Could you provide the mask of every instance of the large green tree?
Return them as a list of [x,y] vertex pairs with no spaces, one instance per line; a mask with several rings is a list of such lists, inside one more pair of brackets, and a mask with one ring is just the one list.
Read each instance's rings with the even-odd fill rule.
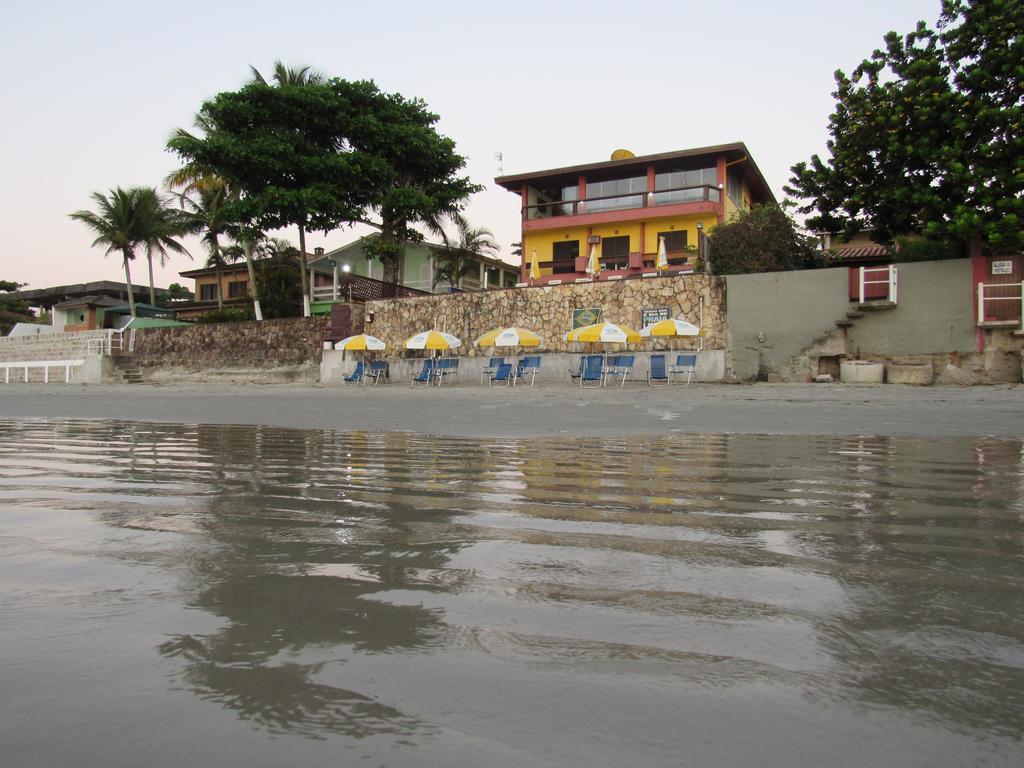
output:
[[[126,289],[131,315],[135,316],[136,312],[130,272],[130,262],[135,259],[137,250],[144,247],[147,253],[185,250],[173,238],[180,230],[169,222],[166,206],[162,205],[160,196],[154,188],[140,187],[123,188],[118,187],[105,194],[97,192],[92,195],[97,211],[81,210],[71,213],[70,217],[85,224],[96,236],[91,246],[104,248],[107,254],[114,252],[121,254],[126,282]],[[151,299],[153,295],[151,278]]]
[[817,155],[794,166],[787,193],[805,202],[799,209],[814,230],[849,233],[870,228],[880,242],[890,242],[898,235],[913,234],[963,241],[980,240],[995,250],[1020,249],[1024,241],[1024,0],[945,0],[935,29],[921,21],[910,34],[887,33],[883,45],[849,75],[836,71],[835,110],[830,118],[827,161]]
[[257,82],[215,97],[200,108],[203,123],[201,136],[178,131],[171,139],[168,146],[190,165],[218,175],[239,191],[239,199],[231,205],[239,219],[265,231],[305,222],[305,228],[327,232],[346,224],[365,223],[381,231],[371,254],[383,260],[386,281],[398,282],[405,242],[423,240],[415,225],[459,209],[466,197],[480,188],[459,174],[465,160],[455,152],[454,142],[435,131],[436,116],[421,101],[381,92],[373,82],[334,79],[321,83],[267,85]]
[[[288,67],[280,60],[274,60],[272,82],[280,87],[291,86],[299,87],[322,84],[325,79],[321,73],[308,66],[296,67]],[[307,219],[304,217],[296,223],[299,239],[299,256],[297,262],[299,266],[302,291],[303,315],[310,316],[311,310],[312,292],[307,280],[306,247],[306,231]],[[268,85],[267,79],[254,67],[250,67],[253,77],[253,82]]]
[[714,227],[708,235],[709,260],[715,274],[723,275],[806,269],[823,265],[824,257],[817,248],[817,239],[803,233],[789,215],[780,207],[773,205],[756,205],[748,211],[740,211],[727,222]]

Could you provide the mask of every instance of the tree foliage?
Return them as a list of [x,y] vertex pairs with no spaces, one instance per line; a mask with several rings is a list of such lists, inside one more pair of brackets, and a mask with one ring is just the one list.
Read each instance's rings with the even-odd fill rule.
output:
[[[144,247],[149,258],[154,253],[164,254],[168,251],[186,252],[174,238],[185,230],[176,210],[168,208],[165,201],[154,188],[134,187],[126,189],[118,187],[105,194],[97,192],[92,195],[97,211],[80,210],[68,215],[88,226],[95,236],[92,246],[104,248],[106,253],[117,252],[122,256],[128,299],[132,316],[136,314],[130,272],[130,262],[136,258],[136,251]],[[152,270],[150,270],[151,301],[155,299],[152,281]]]
[[849,234],[871,228],[880,242],[891,242],[896,236],[917,233],[930,238],[966,242],[978,237],[996,250],[1016,249],[1024,246],[1024,0],[944,0],[936,29],[921,21],[910,34],[887,33],[884,44],[847,76],[842,70],[836,72],[835,110],[830,118],[827,162],[816,155],[794,166],[787,193],[806,202],[798,210],[808,215],[807,224],[816,230]]
[[472,275],[479,271],[479,263],[483,258],[496,256],[500,249],[491,232],[485,228],[473,228],[461,216],[455,218],[456,230],[454,237],[450,237],[442,228],[439,232],[442,240],[442,247],[436,253],[432,288],[442,282],[446,282],[453,287],[457,287],[462,278]]
[[727,222],[717,226],[708,234],[710,258],[715,274],[741,274],[814,268],[824,265],[824,258],[818,249],[816,239],[801,232],[791,217],[782,209],[773,205],[755,205],[751,210],[739,212]]
[[6,335],[17,322],[31,322],[37,319],[32,312],[27,300],[9,295],[19,290],[27,284],[4,280],[0,280],[0,335]]
[[385,263],[385,279],[396,282],[405,242],[423,239],[412,225],[459,208],[464,199],[479,188],[459,173],[465,160],[455,152],[454,142],[435,131],[436,117],[422,101],[381,92],[373,82],[332,79],[324,82],[308,81],[298,84],[284,81],[273,87],[259,81],[214,97],[200,108],[201,135],[178,130],[167,143],[195,173],[214,173],[239,192],[238,198],[226,204],[233,217],[263,231],[304,222],[306,228],[327,232],[346,224],[367,223],[381,231],[372,253]]

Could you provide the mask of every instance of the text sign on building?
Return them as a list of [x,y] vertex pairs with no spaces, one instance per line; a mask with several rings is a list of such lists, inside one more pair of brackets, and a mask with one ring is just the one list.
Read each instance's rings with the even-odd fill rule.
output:
[[572,330],[583,327],[601,322],[602,316],[602,308],[586,308],[584,309],[574,309],[572,319]]
[[601,237],[598,235],[589,235],[587,240],[588,244],[595,245],[601,243]]
[[645,327],[659,321],[670,319],[671,316],[670,309],[666,307],[659,307],[657,308],[648,308],[642,309],[641,320],[641,327]]
[[991,266],[991,274],[996,275],[1009,275],[1013,273],[1013,260],[999,260],[997,261],[992,261]]

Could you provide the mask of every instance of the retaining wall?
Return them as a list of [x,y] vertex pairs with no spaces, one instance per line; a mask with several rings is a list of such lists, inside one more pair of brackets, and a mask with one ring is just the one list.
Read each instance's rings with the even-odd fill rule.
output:
[[160,369],[173,369],[194,373],[213,370],[263,370],[277,368],[305,368],[313,372],[305,378],[316,378],[319,374],[323,340],[329,321],[326,316],[232,323],[200,324],[189,326],[140,329],[136,331],[132,362],[148,376]]
[[[457,354],[472,357],[489,353],[476,347],[471,342],[487,331],[499,327],[518,325],[537,332],[545,342],[540,351],[553,352],[575,351],[576,346],[563,341],[563,336],[572,326],[573,310],[601,307],[604,319],[640,329],[642,309],[667,307],[672,315],[698,324],[702,299],[705,335],[704,348],[724,348],[723,279],[700,274],[691,275],[462,293],[368,302],[366,308],[371,318],[364,331],[385,340],[390,351],[400,349],[404,340],[418,332],[434,327],[448,331],[464,341]],[[698,339],[674,339],[669,342],[658,340],[628,347],[645,350],[695,348]]]

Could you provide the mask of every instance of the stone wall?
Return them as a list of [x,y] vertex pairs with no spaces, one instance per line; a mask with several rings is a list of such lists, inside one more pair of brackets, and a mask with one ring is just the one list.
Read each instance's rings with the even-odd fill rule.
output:
[[[705,332],[704,347],[711,349],[724,347],[723,279],[700,274],[677,276],[462,293],[369,302],[365,308],[372,318],[364,330],[388,343],[389,352],[401,349],[405,338],[432,327],[448,331],[464,341],[459,354],[473,356],[486,353],[473,345],[472,341],[490,329],[514,325],[525,327],[538,333],[545,340],[541,350],[554,352],[573,351],[576,347],[563,341],[563,336],[571,327],[573,310],[600,307],[606,320],[621,323],[640,330],[642,308],[668,307],[672,316],[685,318],[695,324],[699,322],[702,299]],[[628,346],[647,350],[666,348],[667,344],[661,340]],[[695,347],[696,338],[671,341],[672,348]]]
[[312,366],[318,370],[321,357],[323,340],[328,326],[328,317],[312,317],[231,323],[199,324],[191,326],[141,329],[135,332],[133,363],[143,370],[161,368],[175,368],[193,371],[228,368],[257,369],[291,366]]

